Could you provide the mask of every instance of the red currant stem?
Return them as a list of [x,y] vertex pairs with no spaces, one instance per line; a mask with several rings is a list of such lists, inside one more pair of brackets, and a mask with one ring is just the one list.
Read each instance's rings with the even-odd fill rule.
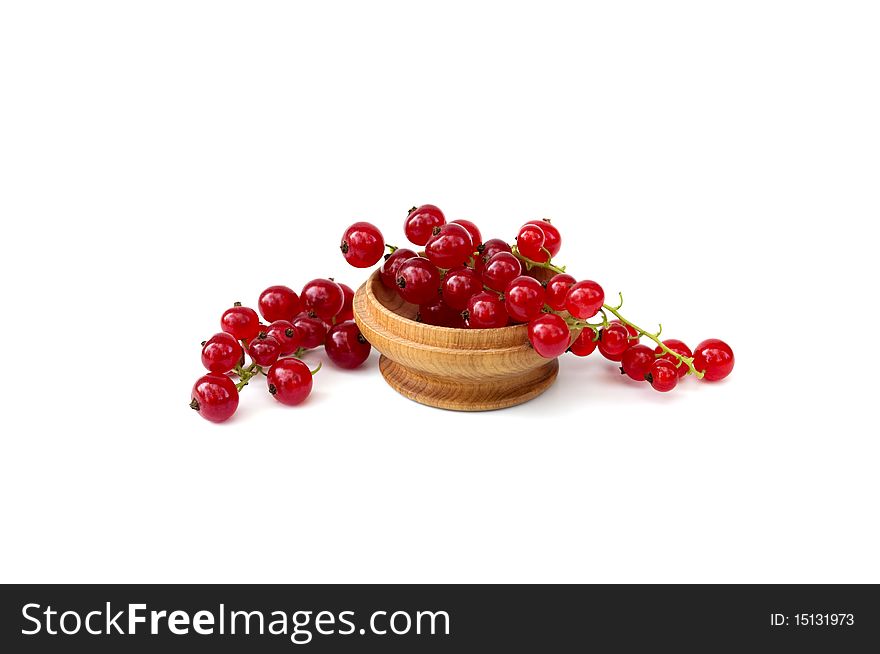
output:
[[398,248],[399,250],[398,246],[390,245],[391,244],[387,244],[384,246],[388,248],[390,252],[388,253],[394,253]]
[[549,260],[546,262],[538,262],[530,259],[521,254],[517,246],[512,244],[511,250],[514,255],[525,264],[527,270],[530,270],[535,267],[551,270],[557,273],[565,273],[565,266],[560,267],[555,265]]
[[253,362],[247,367],[237,366],[234,370],[239,376],[240,380],[236,385],[237,390],[240,391],[244,388],[253,377],[256,376],[262,372],[262,368]]
[[322,362],[319,362],[317,367],[313,370],[310,370],[310,371],[313,376],[318,373],[321,369],[323,364]]

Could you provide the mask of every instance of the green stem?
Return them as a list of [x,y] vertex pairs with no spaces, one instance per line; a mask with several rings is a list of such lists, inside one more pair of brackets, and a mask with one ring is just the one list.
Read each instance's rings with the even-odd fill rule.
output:
[[513,244],[512,249],[512,254],[525,264],[527,270],[531,270],[533,268],[544,268],[559,273],[565,273],[565,266],[560,267],[555,265],[549,260],[546,262],[538,262],[530,259],[521,254],[517,246]]

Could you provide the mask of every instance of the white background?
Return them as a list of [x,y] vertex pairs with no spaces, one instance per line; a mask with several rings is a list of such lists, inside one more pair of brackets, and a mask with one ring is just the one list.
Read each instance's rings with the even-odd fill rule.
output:
[[[876,229],[880,172],[878,8],[871,2],[419,3],[211,2],[4,2],[0,14],[0,216],[3,227],[3,421],[0,466],[0,580],[35,582],[880,582],[878,514]],[[337,249],[342,230],[355,219],[373,220],[397,244],[407,208],[425,201],[480,224],[486,237],[511,238],[525,220],[551,215],[565,236],[560,262],[626,296],[626,316],[691,343],[717,336],[733,344],[738,360],[732,377],[715,385],[690,380],[668,396],[623,379],[602,357],[564,360],[558,383],[541,398],[513,410],[475,415],[437,411],[408,402],[383,383],[374,358],[355,374],[325,368],[308,403],[296,409],[278,406],[257,382],[243,392],[239,413],[225,425],[207,424],[188,408],[190,386],[200,373],[199,342],[217,330],[220,313],[237,299],[253,305],[264,286],[331,275],[355,287],[366,274],[347,267]]]

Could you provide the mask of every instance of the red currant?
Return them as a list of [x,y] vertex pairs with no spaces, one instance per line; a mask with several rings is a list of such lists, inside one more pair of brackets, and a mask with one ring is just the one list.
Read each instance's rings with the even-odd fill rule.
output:
[[259,318],[257,314],[253,309],[241,306],[241,303],[236,302],[234,306],[224,312],[221,318],[221,329],[239,340],[249,340],[258,334],[261,328]]
[[569,290],[576,282],[574,277],[566,273],[560,273],[551,278],[547,283],[546,302],[554,311],[564,311],[566,300]]
[[417,321],[421,322],[428,325],[455,328],[466,328],[467,326],[462,316],[460,311],[454,309],[444,302],[443,298],[439,296],[428,303],[420,306]]
[[280,355],[288,355],[293,353],[301,346],[301,337],[299,331],[292,322],[282,320],[271,323],[265,330],[267,335],[275,339],[280,344]]
[[335,281],[328,279],[314,279],[307,283],[302,290],[301,295],[305,309],[325,321],[329,321],[341,311],[344,303],[344,293],[341,287]]
[[340,323],[349,320],[353,320],[353,307],[354,291],[347,285],[339,283],[339,285],[343,292],[344,298],[343,306],[342,308],[335,318],[336,323]]
[[224,332],[219,332],[203,343],[201,358],[202,363],[208,371],[219,373],[225,373],[233,369],[240,361],[243,351],[241,345],[231,334]]
[[598,344],[598,340],[597,333],[590,328],[584,328],[568,350],[577,356],[582,357],[588,356],[595,350]]
[[286,405],[298,405],[306,399],[311,391],[313,383],[313,375],[306,364],[296,358],[285,358],[277,361],[270,369],[267,376],[268,389],[271,395],[278,401]]
[[308,349],[313,349],[323,344],[329,326],[317,317],[313,317],[307,314],[301,314],[293,319],[293,323],[300,337],[300,342],[299,346]]
[[526,276],[519,276],[511,281],[504,294],[506,311],[513,320],[519,322],[529,322],[540,315],[544,307],[546,291],[542,285],[534,278]]
[[482,281],[487,287],[500,293],[505,290],[511,281],[522,274],[522,266],[519,260],[514,255],[507,252],[499,252],[486,262],[485,266],[482,272]]
[[371,349],[371,345],[364,337],[354,321],[349,320],[340,323],[331,328],[327,335],[325,342],[325,351],[332,362],[339,367],[346,369],[353,369],[359,367],[369,356]]
[[475,262],[475,269],[478,273],[482,273],[487,262],[496,254],[500,252],[512,253],[512,247],[501,239],[490,239],[476,249],[480,256],[476,257]]
[[260,313],[266,321],[271,322],[278,320],[291,320],[301,309],[300,297],[290,288],[280,285],[267,287],[259,296],[258,307]]
[[471,237],[471,254],[475,253],[477,249],[482,243],[482,236],[480,231],[476,224],[469,220],[461,219],[452,221],[450,223],[460,225],[466,229]]
[[470,329],[482,329],[499,328],[507,326],[509,318],[503,301],[497,293],[483,291],[471,297],[465,310],[462,314]]
[[340,248],[346,261],[351,265],[357,268],[366,268],[372,266],[381,259],[385,249],[384,238],[380,230],[371,223],[361,221],[353,224],[346,229],[343,235]]
[[544,230],[539,225],[531,224],[527,224],[522,227],[519,232],[517,238],[517,246],[521,255],[533,261],[540,262],[546,262],[549,258],[548,253],[544,251],[546,236]]
[[571,340],[571,335],[568,325],[561,316],[551,313],[546,313],[531,321],[528,327],[528,335],[531,345],[539,355],[545,358],[552,359],[562,355],[569,347]]
[[274,337],[268,336],[266,332],[262,331],[248,344],[248,354],[251,358],[253,362],[262,367],[267,367],[272,365],[278,358],[281,352],[281,345]]
[[645,378],[651,385],[653,389],[662,392],[668,392],[676,387],[678,380],[678,374],[675,365],[666,359],[656,359],[653,363]]
[[550,219],[531,220],[526,224],[533,224],[541,227],[545,235],[544,247],[549,251],[551,257],[555,257],[558,253],[561,247],[561,235],[558,229],[552,225]]
[[401,265],[397,272],[397,285],[400,296],[407,302],[414,304],[425,304],[437,297],[441,280],[439,271],[436,266],[427,259],[422,257],[415,257],[409,259]]
[[404,223],[404,231],[408,240],[415,245],[424,246],[433,234],[434,228],[445,224],[445,218],[441,210],[436,206],[429,204],[425,204],[420,207],[411,209]]
[[389,289],[397,290],[397,272],[399,268],[404,262],[410,258],[417,257],[417,253],[409,249],[403,248],[398,248],[392,253],[387,255],[379,271],[381,282]]
[[451,269],[444,278],[442,286],[442,298],[450,308],[460,312],[466,308],[470,298],[483,290],[482,279],[474,270],[466,267]]
[[234,414],[239,404],[239,393],[233,381],[226,375],[214,373],[208,373],[197,380],[192,389],[190,407],[198,412],[201,417],[212,422],[223,422]]
[[707,381],[718,381],[729,375],[734,366],[734,355],[729,345],[718,339],[708,339],[701,342],[694,351],[694,364],[695,370],[705,372],[703,379]]
[[610,322],[609,326],[601,330],[600,340],[598,344],[598,348],[601,354],[607,359],[617,362],[621,361],[622,354],[628,348],[638,342],[634,337],[637,336],[637,332],[633,329],[615,320]]
[[637,381],[645,381],[646,376],[652,368],[656,359],[652,349],[644,345],[635,345],[626,349],[622,354],[620,370],[621,374],[625,374]]
[[[689,372],[689,367],[682,362],[678,358],[666,353],[658,345],[654,351],[659,357],[668,360],[677,366],[679,378],[684,377]],[[668,339],[663,341],[663,344],[671,350],[683,356],[692,357],[693,355],[689,347],[683,342],[677,339]]]
[[601,309],[604,302],[604,292],[601,286],[596,282],[589,280],[586,280],[575,283],[569,290],[566,299],[566,309],[573,316],[579,319],[585,320],[594,316]]
[[472,247],[471,236],[463,226],[451,223],[435,228],[434,233],[427,243],[425,249],[425,256],[439,268],[448,269],[458,266],[467,264],[473,252]]

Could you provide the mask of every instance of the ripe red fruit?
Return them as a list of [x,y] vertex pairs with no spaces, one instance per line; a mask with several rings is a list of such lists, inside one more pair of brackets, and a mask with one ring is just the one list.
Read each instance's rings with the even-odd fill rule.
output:
[[244,307],[237,301],[234,306],[224,312],[221,318],[221,329],[239,340],[249,340],[258,334],[261,328],[259,318],[256,312],[252,308]]
[[243,351],[241,345],[231,334],[224,332],[219,332],[204,342],[201,354],[201,361],[207,370],[217,373],[225,373],[231,370],[239,363]]
[[470,298],[483,290],[483,283],[481,277],[472,269],[463,267],[450,270],[446,275],[442,284],[442,297],[444,301],[451,309],[460,312],[467,308]]
[[271,395],[278,401],[286,405],[297,405],[304,401],[310,393],[313,386],[312,373],[306,364],[296,358],[285,358],[277,361],[270,369],[267,376],[268,389]]
[[278,320],[290,320],[301,311],[301,302],[299,296],[290,288],[280,285],[267,287],[260,295],[258,303],[259,312],[267,322],[272,322]]
[[540,220],[532,220],[527,223],[537,225],[541,227],[545,235],[544,247],[550,252],[551,257],[555,257],[558,253],[561,247],[561,235],[558,229],[552,225],[550,219],[544,219]]
[[560,311],[565,310],[566,299],[570,288],[576,283],[576,279],[572,276],[566,273],[560,273],[551,278],[547,283],[546,296],[546,303],[555,311]]
[[[679,366],[680,361],[678,358],[666,353],[658,345],[654,351],[656,355],[662,355],[658,357],[668,360],[677,365],[678,375],[680,379],[689,373],[689,367],[683,363]],[[667,339],[662,342],[667,347],[673,351],[687,357],[692,357],[693,355],[689,347],[683,342],[677,339]]]
[[519,276],[511,281],[504,293],[506,310],[513,320],[519,322],[528,322],[540,315],[544,306],[546,293],[544,287],[534,278],[526,276]]
[[610,322],[609,326],[601,330],[600,340],[598,344],[598,348],[601,354],[609,360],[617,362],[621,361],[623,352],[628,348],[638,343],[633,337],[637,336],[637,332],[633,329],[615,320]]
[[307,314],[301,314],[293,319],[293,323],[300,337],[300,342],[299,346],[308,349],[313,349],[323,344],[329,326],[319,318],[310,316]]
[[678,374],[674,364],[667,360],[663,359],[656,359],[650,369],[645,378],[651,385],[653,389],[662,392],[667,392],[672,390],[676,385],[678,381]]
[[462,314],[470,329],[482,329],[499,328],[507,326],[509,318],[502,300],[497,293],[483,291],[470,298],[466,309]]
[[584,328],[568,350],[579,357],[584,357],[589,355],[597,348],[598,340],[596,333],[590,328]]
[[522,274],[522,266],[519,260],[512,254],[505,252],[499,252],[487,261],[481,275],[483,284],[491,289],[502,293],[507,287],[511,281]]
[[201,417],[212,422],[223,422],[234,414],[239,404],[239,395],[236,386],[228,376],[215,373],[208,373],[197,380],[192,389],[190,407],[198,412]]
[[339,367],[346,369],[355,369],[365,362],[371,352],[371,345],[363,336],[355,322],[349,320],[340,323],[331,328],[325,339],[325,351],[332,362]]
[[701,342],[694,351],[694,364],[695,370],[705,372],[703,379],[707,381],[718,381],[729,375],[734,366],[734,355],[729,345],[718,339],[708,339]]
[[425,204],[420,207],[411,209],[404,223],[404,232],[408,240],[415,245],[424,246],[433,234],[434,228],[445,224],[445,218],[441,210],[436,206],[429,204]]
[[253,362],[262,367],[266,367],[270,366],[277,360],[281,353],[281,345],[276,339],[268,335],[263,331],[248,344],[248,354],[251,358]]
[[282,356],[294,353],[301,346],[301,336],[297,327],[290,321],[279,320],[272,323],[265,330],[267,335],[275,339],[280,344],[280,353]]
[[398,270],[397,285],[400,296],[407,302],[414,304],[425,304],[437,297],[441,280],[439,271],[435,265],[425,258],[421,257],[413,257],[404,262]]
[[474,268],[478,273],[482,273],[486,263],[496,254],[500,252],[512,253],[512,247],[501,239],[490,239],[483,244],[478,246],[477,250],[480,256],[476,257]]
[[305,309],[325,321],[329,321],[341,311],[344,303],[344,293],[341,287],[335,281],[328,279],[313,279],[302,288],[301,296]]
[[540,262],[546,262],[549,258],[548,254],[544,251],[546,236],[544,230],[539,225],[527,224],[522,227],[517,236],[517,247],[521,255],[533,261]]
[[568,326],[563,318],[556,314],[543,314],[529,323],[528,330],[529,341],[537,353],[544,358],[552,359],[562,355],[568,348],[571,341],[571,334]]
[[435,228],[434,233],[427,243],[425,249],[425,255],[437,268],[448,269],[458,266],[467,264],[473,254],[471,236],[463,226],[451,223]]
[[407,248],[399,248],[392,253],[386,256],[385,260],[380,268],[380,278],[383,284],[390,289],[397,290],[397,272],[399,268],[404,262],[410,258],[417,257],[417,253]]
[[622,354],[620,370],[621,374],[625,374],[634,380],[639,381],[645,381],[645,377],[650,371],[656,359],[652,349],[644,345],[635,345],[626,349]]
[[467,328],[467,324],[462,316],[460,311],[454,309],[444,302],[443,298],[438,297],[428,303],[420,306],[416,321],[429,325],[462,329]]
[[343,235],[340,247],[344,257],[349,264],[358,268],[366,268],[372,266],[381,259],[385,249],[384,239],[380,230],[371,223],[361,221],[353,224],[346,229]]
[[601,286],[596,282],[589,280],[585,280],[576,283],[570,288],[566,298],[566,309],[573,316],[579,319],[585,320],[594,316],[601,309],[604,302],[604,292]]
[[482,243],[482,236],[480,230],[472,221],[463,219],[451,221],[451,224],[456,224],[460,225],[466,229],[471,237],[471,254],[475,253],[477,249]]
[[354,291],[347,285],[339,283],[339,285],[343,292],[344,297],[343,306],[339,313],[335,317],[336,324],[342,322],[349,320],[353,320],[353,305]]

